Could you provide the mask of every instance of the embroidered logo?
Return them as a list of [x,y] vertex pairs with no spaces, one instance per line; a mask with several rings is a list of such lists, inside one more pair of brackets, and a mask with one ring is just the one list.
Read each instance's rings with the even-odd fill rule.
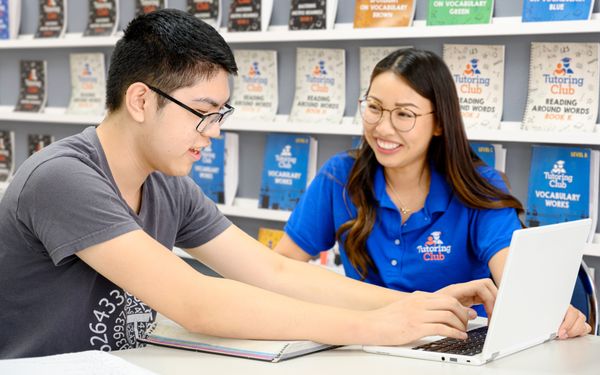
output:
[[419,254],[422,254],[424,261],[444,261],[447,255],[451,253],[452,249],[452,245],[445,245],[442,239],[442,231],[432,231],[423,245],[417,246],[417,250]]

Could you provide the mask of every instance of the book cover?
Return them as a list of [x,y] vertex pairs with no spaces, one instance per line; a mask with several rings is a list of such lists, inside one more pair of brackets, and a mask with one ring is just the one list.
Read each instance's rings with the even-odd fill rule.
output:
[[290,30],[325,29],[333,29],[337,8],[337,0],[292,0],[291,3],[290,13],[288,26]]
[[88,19],[86,28],[83,34],[85,36],[109,36],[115,34],[119,21],[119,0],[89,0],[88,5]]
[[71,97],[66,113],[73,114],[102,115],[105,110],[105,93],[106,89],[105,66],[103,53],[75,53],[70,55]]
[[529,81],[528,93],[523,123],[523,128],[527,130],[556,131],[577,131],[590,132],[594,131],[598,112],[598,105],[600,85],[599,76],[598,43],[540,43],[534,42],[531,46]]
[[0,130],[0,182],[5,182],[9,180],[13,173],[15,164],[14,159],[14,132],[6,130]]
[[194,163],[191,172],[191,177],[201,188],[205,195],[216,203],[230,205],[232,204],[237,190],[238,180],[238,135],[235,133],[227,132],[216,138],[212,138],[210,145],[201,150],[201,156],[200,160]]
[[293,122],[324,124],[339,124],[342,120],[345,107],[345,49],[322,49],[298,48],[296,63],[296,82],[295,95],[289,119]]
[[283,230],[274,229],[270,228],[260,227],[258,231],[258,241],[266,246],[273,250],[285,233]]
[[355,0],[354,28],[385,27],[407,27],[412,25],[415,12],[415,0]]
[[12,15],[9,10],[9,0],[0,0],[0,39],[10,39],[10,19]]
[[554,0],[550,1],[546,0],[523,0],[522,22],[564,21],[577,20],[589,20],[593,9],[594,0]]
[[259,207],[268,209],[292,211],[314,175],[316,170],[316,139],[306,135],[300,135],[280,133],[276,134],[268,134],[265,149],[262,176],[262,180],[259,198]]
[[36,112],[41,112],[45,106],[46,100],[46,61],[38,60],[21,60],[20,65],[20,88],[19,95],[15,111]]
[[441,25],[486,24],[491,23],[494,5],[494,0],[489,0],[467,1],[445,0],[429,0],[428,5],[427,19],[426,23],[428,26]]
[[35,152],[39,151],[46,146],[54,142],[54,138],[52,135],[44,134],[28,134],[28,155],[30,156],[34,154]]
[[273,5],[272,0],[231,0],[227,25],[228,32],[259,31],[265,31],[268,29]]
[[0,0],[0,40],[5,39],[14,39],[17,37],[19,30],[20,22],[21,4],[21,0]]
[[35,34],[35,38],[55,38],[62,37],[66,31],[67,19],[67,11],[66,0],[39,0],[39,14],[37,30]]
[[580,219],[590,217],[590,149],[575,147],[533,146],[529,178],[526,214],[526,225],[531,227]]
[[504,73],[504,45],[469,45],[445,44],[443,50],[443,59],[448,66],[454,79],[459,99],[464,124],[467,129],[500,129],[503,107]]
[[341,258],[339,249],[337,241],[333,248],[321,252],[316,256],[308,261],[310,262],[308,263],[323,267],[327,269],[337,273],[341,275],[345,275],[345,272]]
[[166,0],[136,0],[135,5],[136,5],[135,10],[136,16],[138,16],[152,12],[157,10],[166,8],[168,5]]
[[187,11],[192,14],[196,17],[208,23],[217,29],[219,28],[221,21],[221,7],[220,0],[187,0]]
[[277,50],[234,50],[235,59],[239,69],[238,75],[233,77],[233,93],[231,101],[231,105],[236,108],[236,117],[242,119],[252,119],[266,121],[274,121],[277,112],[278,101]]
[[487,165],[499,171],[504,173],[505,171],[506,149],[500,144],[487,143],[475,142],[469,142],[472,149],[483,162]]
[[[371,73],[378,62],[391,53],[399,49],[406,48],[411,48],[408,46],[401,46],[397,47],[393,46],[379,47],[359,47],[359,54],[360,76],[360,97],[362,98],[367,92],[370,82]],[[357,124],[362,124],[362,121],[359,109],[358,110],[358,103],[353,123]]]
[[156,345],[238,357],[272,362],[276,362],[319,351],[334,348],[335,346],[317,343],[310,341],[285,341],[238,339],[224,338],[189,332],[171,320],[163,319],[149,329],[147,338],[139,338],[139,340]]

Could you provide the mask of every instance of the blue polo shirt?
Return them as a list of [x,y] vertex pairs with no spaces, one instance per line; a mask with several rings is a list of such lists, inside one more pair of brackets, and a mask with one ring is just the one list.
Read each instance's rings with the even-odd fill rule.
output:
[[[422,209],[412,214],[405,224],[401,224],[401,214],[387,193],[383,169],[380,165],[375,174],[374,195],[379,204],[376,210],[376,222],[367,241],[367,251],[379,272],[369,271],[366,282],[400,291],[411,292],[417,290],[433,292],[450,284],[490,277],[488,262],[500,250],[509,246],[513,231],[522,228],[515,209],[476,209],[465,206],[453,192],[451,187],[442,175],[432,168],[429,194]],[[349,198],[345,185],[355,160],[345,152],[336,155],[326,162],[302,197],[285,227],[286,234],[300,247],[310,255],[315,255],[332,247],[336,241],[335,234],[339,227],[356,216],[357,210]],[[498,172],[487,166],[478,169],[479,173],[491,183],[504,191],[508,190]],[[347,277],[360,279],[359,274],[349,261],[344,246],[340,243],[340,254]]]

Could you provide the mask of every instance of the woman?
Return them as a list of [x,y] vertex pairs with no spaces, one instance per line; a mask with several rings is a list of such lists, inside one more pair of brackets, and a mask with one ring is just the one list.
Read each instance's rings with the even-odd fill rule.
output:
[[[427,50],[401,49],[390,54],[375,66],[366,95],[359,100],[364,129],[363,141],[360,149],[336,155],[325,164],[300,201],[285,228],[285,234],[275,251],[292,258],[306,260],[339,242],[342,261],[347,276],[374,284],[408,292],[417,290],[434,291],[452,284],[491,276],[499,284],[513,231],[522,227],[517,215],[524,211],[521,203],[510,194],[500,174],[482,163],[470,148],[463,126],[456,89],[450,72],[442,59]],[[582,314],[571,306],[559,333],[560,338],[582,335],[591,331]]]

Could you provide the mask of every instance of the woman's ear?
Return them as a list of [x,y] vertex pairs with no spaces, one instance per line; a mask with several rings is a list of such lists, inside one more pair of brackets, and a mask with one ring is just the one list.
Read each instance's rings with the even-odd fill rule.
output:
[[433,132],[433,136],[441,136],[443,133],[443,129],[439,122],[436,122],[434,126]]
[[148,104],[148,98],[149,88],[144,84],[140,82],[135,82],[129,86],[126,92],[124,102],[125,107],[130,116],[137,122],[140,123],[144,122],[145,118],[145,110]]

